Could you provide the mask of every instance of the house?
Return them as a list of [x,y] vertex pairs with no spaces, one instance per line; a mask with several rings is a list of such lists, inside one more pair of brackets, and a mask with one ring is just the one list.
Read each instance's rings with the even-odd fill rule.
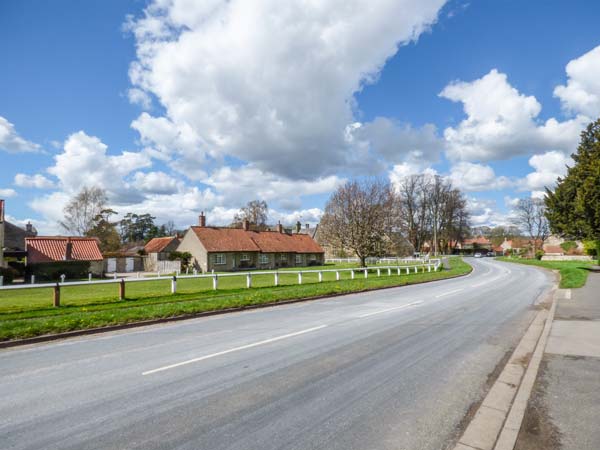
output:
[[483,251],[485,252],[489,252],[493,251],[493,246],[491,241],[487,238],[483,236],[477,236],[479,237],[465,239],[457,248],[461,254],[471,254]]
[[94,238],[51,236],[45,237],[25,237],[25,246],[27,254],[27,274],[40,275],[40,279],[49,279],[56,280],[61,274],[65,274],[68,278],[76,278],[85,277],[90,272],[96,275],[101,275],[103,271],[103,256],[98,245],[98,240]]
[[152,238],[144,247],[144,251],[147,255],[144,263],[146,271],[155,271],[159,270],[159,261],[168,261],[171,253],[177,250],[181,241],[177,236]]
[[230,228],[206,226],[206,218],[203,213],[199,218],[199,225],[190,227],[185,234],[177,250],[181,252],[189,252],[192,256],[192,263],[195,268],[204,272],[217,271],[230,271],[250,268],[267,269],[313,265],[319,265],[324,263],[324,250],[312,237],[306,234],[285,232],[282,225],[278,224],[276,231],[260,231],[250,230],[248,220],[243,221],[241,228]]
[[26,255],[25,248],[25,237],[37,237],[37,231],[31,223],[26,224],[25,229],[15,225],[5,220],[5,201],[0,198],[0,267],[4,267],[7,266],[7,258],[24,259]]

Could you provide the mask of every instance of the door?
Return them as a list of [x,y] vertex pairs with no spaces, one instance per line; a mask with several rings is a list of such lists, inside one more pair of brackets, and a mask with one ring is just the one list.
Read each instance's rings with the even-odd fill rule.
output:
[[125,271],[128,272],[133,272],[134,270],[134,258],[126,258],[126,264]]
[[116,258],[109,258],[107,261],[107,272],[115,272],[116,270]]

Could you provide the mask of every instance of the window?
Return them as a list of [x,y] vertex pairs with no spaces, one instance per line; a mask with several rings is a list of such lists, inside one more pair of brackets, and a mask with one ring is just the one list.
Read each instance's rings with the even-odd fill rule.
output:
[[217,265],[225,265],[226,263],[226,255],[224,254],[215,254],[214,257],[214,264]]
[[259,262],[262,264],[268,264],[269,262],[269,256],[266,254],[260,254]]
[[316,259],[317,259],[315,254],[311,254],[310,257],[310,261],[316,261]]
[[249,261],[250,259],[248,255],[249,254],[242,254],[240,258],[240,261]]
[[287,254],[283,254],[283,252],[280,256],[280,260],[283,261],[287,261],[288,257],[287,259]]
[[296,264],[302,264],[303,260],[302,262],[302,255],[300,254],[296,254],[295,261],[296,259]]

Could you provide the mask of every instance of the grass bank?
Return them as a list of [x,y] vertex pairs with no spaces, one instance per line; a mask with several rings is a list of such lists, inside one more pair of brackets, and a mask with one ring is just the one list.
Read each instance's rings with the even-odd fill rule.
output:
[[[294,274],[280,277],[281,287],[268,286],[269,280],[253,279],[254,287],[249,289],[234,285],[225,286],[220,283],[218,292],[198,283],[203,279],[181,280],[178,284],[178,294],[168,294],[169,286],[168,280],[132,283],[138,291],[128,290],[127,299],[123,301],[115,300],[115,285],[65,287],[60,309],[49,306],[50,290],[38,289],[0,292],[0,340],[2,341],[70,331],[137,322],[147,320],[198,314],[204,312],[279,302],[287,300],[311,298],[335,294],[358,292],[373,289],[412,284],[452,277],[470,272],[471,267],[459,258],[454,258],[451,263],[452,269],[438,272],[395,275],[388,276],[386,271],[379,278],[373,273],[367,278],[332,280],[326,278],[320,283],[306,275],[302,285],[292,284],[298,280]],[[98,292],[105,288],[111,291],[106,293]],[[42,295],[36,291],[48,291]],[[18,298],[13,298],[18,291]]]
[[589,268],[593,264],[590,262],[588,263],[584,261],[543,261],[535,259],[525,259],[505,257],[498,257],[497,260],[508,262],[542,267],[547,269],[558,270],[561,278],[559,287],[564,289],[571,288],[579,288],[585,285],[589,272]]

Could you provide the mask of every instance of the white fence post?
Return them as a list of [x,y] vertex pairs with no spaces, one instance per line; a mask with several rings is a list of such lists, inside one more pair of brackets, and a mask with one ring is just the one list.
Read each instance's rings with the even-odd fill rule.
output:
[[415,266],[414,270],[415,268],[414,273],[417,273],[417,266]]
[[31,275],[31,284],[35,284],[35,275]]
[[60,275],[61,283],[64,283],[65,281],[66,275],[64,274],[62,274]]
[[117,280],[115,279],[117,279],[116,271],[113,275],[113,279]]
[[366,269],[364,269],[364,278],[367,278],[368,276],[368,270]]
[[336,271],[336,281],[339,281],[340,279],[340,272],[338,271]]
[[302,271],[298,272],[298,284],[302,284],[302,272],[300,272]]
[[431,272],[431,265],[428,265],[428,272]]
[[171,293],[174,294],[176,293],[177,289],[177,280],[176,276],[173,276],[171,282]]
[[274,285],[277,286],[279,285],[279,274],[277,271],[274,275]]
[[387,270],[388,270],[388,276],[391,276],[391,269],[389,266]]
[[218,275],[216,274],[214,274],[212,278],[213,278],[213,290],[217,290],[218,288]]
[[377,275],[378,277],[381,276],[381,272],[380,268],[377,268]]
[[355,279],[355,272],[352,268],[351,271],[351,279]]
[[409,267],[406,267],[406,273],[408,276],[409,272]]
[[4,276],[1,276],[0,274],[0,286],[3,286],[3,280]]
[[319,271],[318,274],[318,281],[321,282],[322,282],[323,278],[323,274],[322,271]]
[[247,284],[247,288],[251,288],[252,286],[252,276],[249,272],[246,277]]
[[88,282],[91,282],[92,280],[92,273],[88,273]]

